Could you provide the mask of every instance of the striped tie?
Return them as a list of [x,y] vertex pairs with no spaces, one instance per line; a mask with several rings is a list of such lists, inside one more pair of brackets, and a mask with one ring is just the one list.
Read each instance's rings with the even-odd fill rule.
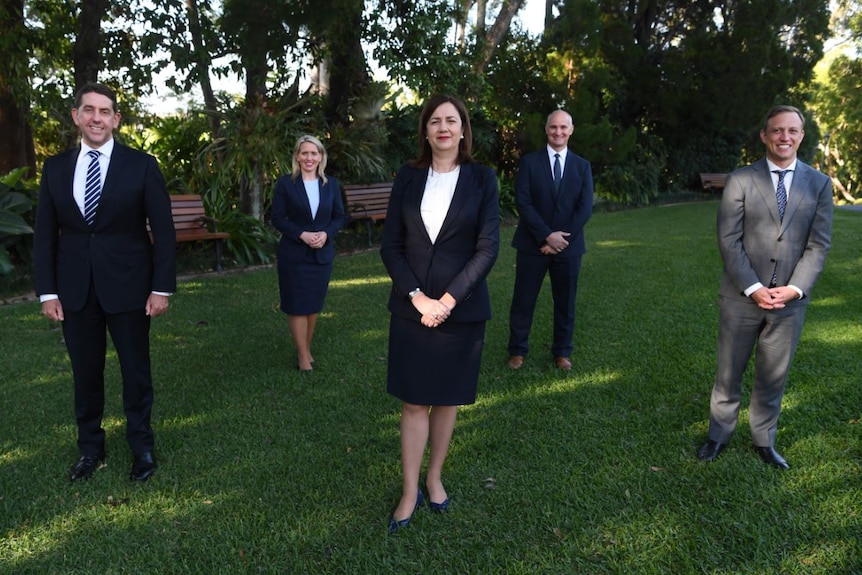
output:
[[92,150],[87,153],[90,157],[90,162],[87,169],[84,200],[84,218],[89,226],[93,225],[95,214],[100,197],[101,189],[101,174],[99,162],[100,153],[96,150]]

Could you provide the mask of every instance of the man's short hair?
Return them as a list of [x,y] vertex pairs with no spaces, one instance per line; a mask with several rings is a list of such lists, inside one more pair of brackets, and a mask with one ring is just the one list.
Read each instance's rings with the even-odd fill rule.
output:
[[114,113],[119,112],[116,94],[111,88],[103,84],[94,82],[92,83],[88,83],[83,86],[76,92],[74,102],[74,108],[76,109],[81,106],[83,96],[88,93],[96,93],[105,96],[111,100]]

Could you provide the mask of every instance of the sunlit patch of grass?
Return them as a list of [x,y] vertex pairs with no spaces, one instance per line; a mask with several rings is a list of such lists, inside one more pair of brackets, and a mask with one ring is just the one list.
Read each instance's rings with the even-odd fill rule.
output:
[[283,573],[658,574],[679,573],[763,574],[861,573],[862,491],[862,390],[858,376],[862,346],[862,261],[857,254],[862,234],[858,213],[835,212],[836,241],[813,297],[779,421],[779,448],[793,466],[786,473],[764,466],[750,447],[747,406],[752,370],[746,374],[742,410],[734,439],[718,461],[705,466],[693,455],[707,433],[710,390],[714,376],[720,262],[715,243],[715,202],[594,215],[587,228],[588,246],[579,288],[573,371],[557,371],[550,355],[552,316],[549,285],[540,296],[526,365],[516,373],[505,367],[515,254],[509,246],[513,228],[505,228],[490,286],[494,318],[488,323],[477,403],[461,409],[444,475],[453,511],[438,516],[421,507],[409,529],[387,538],[386,521],[400,494],[399,402],[385,393],[389,281],[376,250],[338,256],[314,341],[315,371],[307,376],[298,373],[288,327],[278,308],[277,272],[272,268],[182,280],[168,313],[152,321],[157,475],[145,485],[131,484],[118,365],[109,357],[106,396],[107,465],[88,482],[69,484],[65,474],[77,456],[70,370],[61,334],[30,302],[0,308],[0,335],[5,351],[0,370],[0,573]]

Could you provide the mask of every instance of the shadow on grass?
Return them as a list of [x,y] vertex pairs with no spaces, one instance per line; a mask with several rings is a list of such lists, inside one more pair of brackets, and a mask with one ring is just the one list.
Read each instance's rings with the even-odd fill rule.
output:
[[830,262],[843,273],[824,273],[813,302],[788,389],[778,438],[794,468],[784,474],[762,465],[750,449],[745,411],[730,449],[712,466],[697,462],[693,453],[706,434],[709,394],[714,373],[719,264],[714,242],[714,205],[597,215],[590,227],[579,296],[573,372],[563,374],[550,366],[551,310],[548,288],[541,294],[526,366],[516,373],[504,367],[514,260],[507,228],[490,284],[495,317],[488,325],[477,404],[461,409],[445,477],[453,512],[438,517],[421,508],[408,530],[386,538],[386,518],[400,493],[398,402],[385,393],[389,283],[376,252],[340,258],[315,338],[316,368],[310,376],[298,373],[285,317],[279,312],[275,269],[187,281],[173,298],[171,311],[153,322],[158,474],[146,485],[130,484],[116,361],[108,368],[108,465],[86,484],[68,484],[63,477],[75,457],[70,377],[59,335],[33,306],[4,308],[0,331],[8,349],[3,376],[0,472],[1,566],[15,573],[139,571],[173,573],[364,573],[378,571],[437,573],[826,573],[859,571],[860,448],[858,418],[862,392],[853,379],[860,355],[859,318],[859,266],[852,245],[837,247]]

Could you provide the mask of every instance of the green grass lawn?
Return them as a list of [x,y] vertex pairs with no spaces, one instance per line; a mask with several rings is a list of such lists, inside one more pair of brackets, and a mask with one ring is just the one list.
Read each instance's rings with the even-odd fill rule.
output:
[[389,281],[376,251],[339,257],[315,341],[314,374],[299,374],[285,317],[279,311],[275,268],[185,281],[172,299],[170,313],[154,321],[152,337],[156,389],[155,424],[159,471],[147,485],[131,484],[117,364],[112,355],[108,367],[107,464],[90,482],[69,484],[66,471],[77,457],[69,365],[59,331],[32,302],[0,307],[2,348],[0,410],[0,573],[66,574],[257,573],[607,574],[611,573],[862,574],[862,245],[862,214],[836,210],[833,248],[814,294],[784,403],[777,445],[793,467],[785,473],[763,465],[751,449],[746,410],[729,449],[713,464],[698,463],[694,452],[705,438],[714,366],[720,265],[714,230],[716,202],[596,214],[590,224],[580,288],[572,372],[552,369],[550,293],[542,291],[526,366],[516,373],[505,368],[508,308],[514,280],[512,228],[504,228],[500,257],[489,279],[495,315],[488,328],[477,404],[461,409],[444,478],[453,503],[449,515],[433,515],[421,508],[409,528],[387,537],[386,520],[400,493],[398,402],[385,392]]

